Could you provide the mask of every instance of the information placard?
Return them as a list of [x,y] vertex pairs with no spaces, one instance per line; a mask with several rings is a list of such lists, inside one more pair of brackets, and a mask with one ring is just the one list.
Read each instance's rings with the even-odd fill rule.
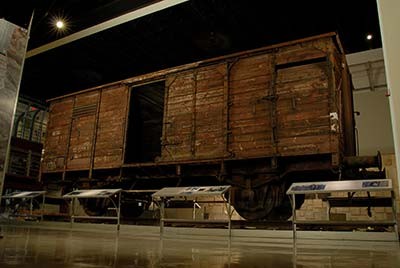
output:
[[46,193],[45,191],[26,191],[24,192],[16,192],[9,194],[3,196],[4,199],[8,199],[23,198],[34,198],[42,195]]
[[366,191],[379,191],[392,190],[392,181],[388,179],[371,179],[369,180],[351,180],[318,182],[305,182],[293,183],[288,190],[286,194],[302,194],[323,193],[339,192]]
[[62,197],[67,199],[68,198],[105,198],[110,197],[122,191],[122,189],[96,189],[94,190],[76,190],[67,194],[63,195]]
[[205,196],[219,196],[223,194],[228,191],[231,186],[229,185],[224,185],[222,186],[202,186],[180,187],[167,187],[160,190],[153,194],[153,198],[170,197],[182,197]]

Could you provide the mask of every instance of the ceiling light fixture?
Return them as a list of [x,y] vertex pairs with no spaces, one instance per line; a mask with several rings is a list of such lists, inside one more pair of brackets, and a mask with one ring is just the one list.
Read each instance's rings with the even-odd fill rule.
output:
[[70,18],[65,14],[63,13],[58,13],[60,14],[55,14],[51,16],[48,22],[49,28],[49,32],[53,35],[60,37],[64,36],[70,32],[71,22]]
[[146,6],[115,18],[109,20],[88,28],[59,39],[39,47],[31,50],[26,53],[26,58],[29,58],[52,49],[94,34],[116,26],[139,18],[162,10],[188,1],[190,0],[161,0],[163,1],[158,1],[153,4]]
[[64,27],[64,22],[60,20],[59,19],[56,23],[56,27],[59,29],[65,28]]

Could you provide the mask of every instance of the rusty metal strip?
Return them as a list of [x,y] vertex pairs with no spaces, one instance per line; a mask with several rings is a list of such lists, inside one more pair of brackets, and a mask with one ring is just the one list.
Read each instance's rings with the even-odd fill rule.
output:
[[[72,115],[71,113],[71,118],[68,133],[67,142],[66,151],[64,159],[64,164],[62,176],[62,180],[65,180],[67,165],[71,140],[71,136],[72,130],[73,120]],[[74,97],[74,98],[72,107],[75,108],[75,107],[77,96]]]
[[266,99],[267,99],[270,106],[271,128],[271,140],[273,152],[273,157],[272,161],[273,166],[276,165],[276,158],[278,154],[278,146],[277,129],[277,125],[278,121],[276,108],[277,104],[277,97],[276,90],[277,76],[276,59],[276,55],[277,51],[275,50],[271,55],[271,84],[269,90],[267,93]]
[[192,115],[191,134],[191,153],[192,157],[195,157],[196,149],[195,147],[196,143],[196,118],[197,114],[196,112],[197,92],[197,78],[198,70],[195,70],[193,73],[193,89],[192,108]]
[[230,77],[230,66],[229,62],[226,62],[225,70],[224,83],[224,108],[222,109],[223,117],[225,117],[225,120],[224,125],[226,126],[222,126],[225,130],[224,140],[225,148],[225,152],[222,152],[229,156],[229,106],[230,85],[229,81]]
[[227,61],[226,66],[226,71],[224,83],[224,101],[225,105],[224,109],[226,121],[225,124],[225,138],[224,136],[225,142],[225,147],[226,153],[225,157],[230,157],[232,156],[232,152],[229,147],[230,145],[230,137],[231,133],[230,122],[230,108],[232,105],[230,90],[230,76],[231,70],[235,64],[239,61],[239,58],[237,58],[233,61]]
[[[126,86],[126,89],[128,92],[127,100],[125,110],[125,119],[124,130],[123,142],[121,158],[121,167],[125,161],[126,147],[127,143],[126,142],[128,133],[128,129],[129,117],[131,107],[130,106],[131,100],[131,96],[132,88],[127,88]],[[120,177],[122,174],[122,170],[120,170]]]
[[164,100],[164,112],[163,119],[162,138],[161,147],[161,158],[163,158],[163,150],[165,150],[173,159],[173,156],[169,151],[167,148],[168,143],[167,139],[167,135],[166,126],[171,123],[168,120],[168,111],[169,95],[170,87],[173,85],[177,78],[177,75],[175,75],[173,79],[167,86],[167,83],[165,87]]
[[91,179],[93,174],[94,163],[95,153],[96,144],[98,128],[99,116],[100,112],[100,108],[102,96],[103,89],[101,90],[99,90],[98,100],[96,106],[96,113],[94,127],[92,138],[92,142],[89,169],[89,179]]

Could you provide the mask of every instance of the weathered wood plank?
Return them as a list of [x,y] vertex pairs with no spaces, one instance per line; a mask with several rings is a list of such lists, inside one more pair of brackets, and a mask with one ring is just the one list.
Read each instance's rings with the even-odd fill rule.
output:
[[[95,168],[116,167],[122,164],[122,158],[124,142],[126,113],[128,106],[128,88],[125,86],[118,86],[120,87],[115,87],[103,89],[99,112],[98,125],[94,155],[93,167]],[[115,100],[118,100],[116,105],[109,105],[111,102],[115,104]]]
[[314,78],[326,77],[326,64],[324,61],[323,63],[319,63],[303,65],[291,67],[290,68],[280,69],[278,72],[277,83],[283,83],[299,81]]
[[278,143],[279,151],[281,156],[300,155],[315,154],[330,153],[330,146],[329,139],[330,135],[316,135],[312,136],[297,137],[297,136],[285,138],[281,138]]
[[49,123],[47,127],[47,136],[44,147],[45,149],[43,157],[43,162],[41,166],[43,172],[62,171],[64,167],[65,155],[67,149],[69,137],[69,126],[71,122],[73,105],[73,98],[72,97],[56,101],[51,104],[49,110],[50,110],[49,117]]
[[313,59],[322,58],[326,57],[326,52],[312,47],[305,47],[307,48],[292,49],[277,53],[276,58],[276,63],[279,64],[283,64]]

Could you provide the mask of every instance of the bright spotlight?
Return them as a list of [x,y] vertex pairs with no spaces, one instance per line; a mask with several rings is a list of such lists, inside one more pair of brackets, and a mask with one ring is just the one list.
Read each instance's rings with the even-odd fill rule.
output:
[[67,16],[64,14],[56,14],[51,16],[48,23],[49,23],[49,31],[53,34],[57,36],[63,36],[69,32],[71,27],[71,21],[68,16]]
[[56,27],[59,29],[62,29],[64,26],[64,22],[60,20],[59,19],[56,23]]
[[368,40],[372,40],[373,39],[373,35],[371,34],[367,34],[366,39]]

